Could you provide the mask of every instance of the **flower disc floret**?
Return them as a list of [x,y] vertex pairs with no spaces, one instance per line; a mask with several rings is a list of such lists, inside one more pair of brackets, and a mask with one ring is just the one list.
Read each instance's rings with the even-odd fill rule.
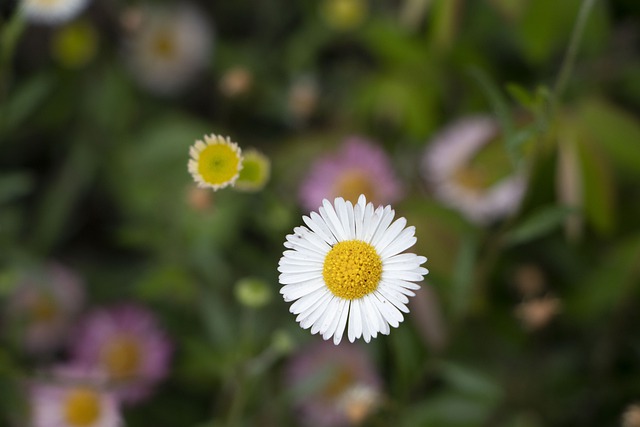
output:
[[323,278],[330,291],[336,296],[349,300],[360,298],[376,290],[382,274],[382,262],[374,247],[367,243],[359,240],[350,240],[337,243],[326,256],[323,267]]
[[240,149],[236,143],[231,142],[230,138],[214,135],[204,137],[205,141],[198,140],[190,149],[190,154],[191,158],[188,164],[188,168],[199,187],[208,187],[217,190],[234,184],[237,179],[242,168],[242,164],[243,160]]

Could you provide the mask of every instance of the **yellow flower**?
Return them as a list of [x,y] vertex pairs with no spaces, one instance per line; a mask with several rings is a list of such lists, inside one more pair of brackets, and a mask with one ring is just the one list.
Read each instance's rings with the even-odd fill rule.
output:
[[234,184],[237,179],[242,168],[243,162],[241,151],[237,144],[231,141],[229,137],[224,137],[216,135],[205,135],[204,142],[198,139],[190,149],[190,159],[188,163],[188,169],[199,187],[208,187],[217,190]]

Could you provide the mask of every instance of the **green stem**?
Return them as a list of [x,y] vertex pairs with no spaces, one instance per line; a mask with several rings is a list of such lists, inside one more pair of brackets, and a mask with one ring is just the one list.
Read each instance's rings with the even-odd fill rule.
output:
[[583,0],[577,18],[575,25],[572,32],[570,41],[561,66],[554,88],[554,105],[557,105],[566,87],[568,81],[573,71],[579,47],[590,12],[597,0]]

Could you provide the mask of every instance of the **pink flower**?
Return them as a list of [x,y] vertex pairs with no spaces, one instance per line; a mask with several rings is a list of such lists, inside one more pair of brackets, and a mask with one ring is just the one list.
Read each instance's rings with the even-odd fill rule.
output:
[[107,309],[99,309],[89,314],[82,323],[72,346],[72,354],[77,363],[103,370],[107,373],[109,380],[114,383],[118,396],[127,403],[134,403],[142,400],[149,396],[155,384],[167,376],[172,348],[168,338],[161,328],[152,312],[145,308],[131,304],[126,304]]
[[376,409],[381,400],[381,380],[363,347],[356,344],[342,343],[337,346],[325,341],[317,341],[295,354],[288,364],[286,371],[287,384],[295,391],[299,390],[296,406],[301,424],[307,426],[321,427],[357,425]]
[[119,404],[114,394],[105,388],[104,377],[93,371],[89,371],[77,366],[65,366],[54,369],[49,380],[40,380],[31,386],[30,393],[30,400],[32,427],[118,427],[122,425],[122,421]]
[[73,320],[83,306],[85,297],[83,284],[78,276],[67,268],[55,263],[50,263],[38,269],[31,270],[22,277],[16,287],[14,292],[9,298],[6,312],[10,324],[18,327],[19,335],[26,350],[32,353],[44,353],[54,350],[61,345],[66,337]]
[[337,197],[341,197],[355,204],[362,193],[375,205],[382,205],[393,204],[403,196],[403,188],[392,167],[390,160],[384,150],[368,141],[359,137],[350,137],[343,143],[338,152],[326,156],[318,160],[313,164],[309,173],[300,188],[299,193],[301,204],[306,210],[311,211],[317,209],[325,198],[331,200]]
[[[422,173],[424,178],[433,189],[434,196],[445,204],[458,210],[471,221],[478,224],[486,224],[510,214],[517,209],[524,195],[526,183],[524,170],[512,170],[505,148],[500,146],[497,139],[500,130],[496,120],[488,116],[472,116],[458,120],[444,129],[434,137],[426,149],[422,161]],[[478,160],[483,152],[482,161]]]

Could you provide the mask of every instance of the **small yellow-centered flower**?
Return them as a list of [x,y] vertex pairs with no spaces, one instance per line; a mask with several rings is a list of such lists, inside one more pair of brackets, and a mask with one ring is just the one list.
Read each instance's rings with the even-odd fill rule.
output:
[[194,145],[190,147],[190,159],[188,163],[188,169],[198,186],[204,188],[208,187],[216,190],[224,188],[230,185],[234,185],[242,169],[243,161],[241,150],[237,144],[231,141],[229,137],[225,137],[213,135],[205,135],[204,140],[197,140]]
[[270,162],[269,158],[260,152],[254,149],[248,149],[243,155],[243,166],[238,179],[235,185],[236,189],[249,192],[262,190],[270,178]]

